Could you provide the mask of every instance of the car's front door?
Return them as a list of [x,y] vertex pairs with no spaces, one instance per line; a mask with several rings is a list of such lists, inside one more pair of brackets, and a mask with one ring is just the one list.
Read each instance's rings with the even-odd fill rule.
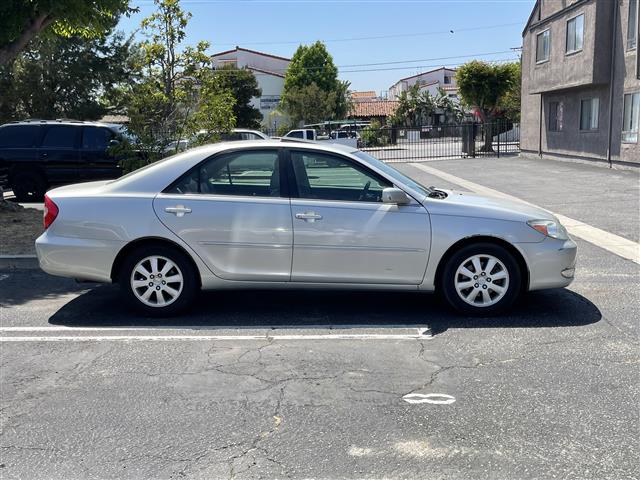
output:
[[261,149],[256,150],[245,150],[217,155],[203,162],[175,182],[154,200],[154,209],[161,221],[192,248],[207,264],[216,275],[224,279],[258,281],[290,281],[293,236],[289,196],[281,188],[281,158],[277,149]]
[[422,205],[414,201],[406,206],[382,203],[382,189],[393,186],[390,182],[352,159],[336,155],[293,149],[289,152],[290,170],[293,182],[291,206],[294,235],[292,281],[299,282],[390,284],[418,285],[422,281],[427,264],[430,241],[430,222],[428,214]]

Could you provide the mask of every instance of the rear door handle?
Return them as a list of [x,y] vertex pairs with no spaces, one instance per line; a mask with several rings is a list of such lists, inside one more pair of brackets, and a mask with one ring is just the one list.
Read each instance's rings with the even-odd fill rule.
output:
[[178,205],[174,207],[167,207],[165,208],[165,212],[174,214],[178,217],[182,217],[186,214],[190,213],[193,211],[191,209],[182,205]]
[[309,222],[313,222],[317,220],[321,220],[323,218],[322,215],[317,214],[314,212],[302,212],[294,214],[296,215],[294,216],[298,219],[304,220]]

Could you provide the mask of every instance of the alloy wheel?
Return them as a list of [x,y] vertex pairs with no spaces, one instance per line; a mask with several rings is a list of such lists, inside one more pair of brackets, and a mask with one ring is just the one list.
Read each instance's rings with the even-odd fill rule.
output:
[[487,307],[496,304],[506,295],[509,285],[509,273],[503,262],[494,256],[487,254],[477,254],[468,258],[461,263],[456,272],[454,282],[456,291],[464,302],[475,307]]
[[149,256],[139,261],[135,266],[132,272],[130,280],[131,288],[136,298],[144,304],[151,307],[165,307],[171,304],[178,299],[182,291],[184,283],[184,279],[183,274],[177,264],[168,258],[163,256]]

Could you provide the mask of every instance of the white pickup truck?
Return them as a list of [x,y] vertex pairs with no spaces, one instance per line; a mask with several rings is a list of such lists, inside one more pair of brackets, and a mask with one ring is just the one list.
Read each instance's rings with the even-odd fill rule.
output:
[[323,141],[345,145],[357,148],[357,136],[350,132],[337,130],[332,132],[329,136],[318,136],[315,129],[296,129],[288,132],[283,138],[294,138],[313,141]]

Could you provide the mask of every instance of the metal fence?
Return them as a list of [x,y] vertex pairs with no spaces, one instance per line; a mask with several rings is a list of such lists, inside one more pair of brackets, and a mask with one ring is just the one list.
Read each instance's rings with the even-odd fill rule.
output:
[[503,121],[484,124],[472,123],[449,125],[425,126],[408,128],[398,127],[383,127],[379,129],[365,129],[360,132],[359,148],[384,161],[399,162],[410,160],[417,161],[438,158],[459,158],[485,156],[497,156],[508,154],[518,153],[520,149],[520,129],[519,124]]

